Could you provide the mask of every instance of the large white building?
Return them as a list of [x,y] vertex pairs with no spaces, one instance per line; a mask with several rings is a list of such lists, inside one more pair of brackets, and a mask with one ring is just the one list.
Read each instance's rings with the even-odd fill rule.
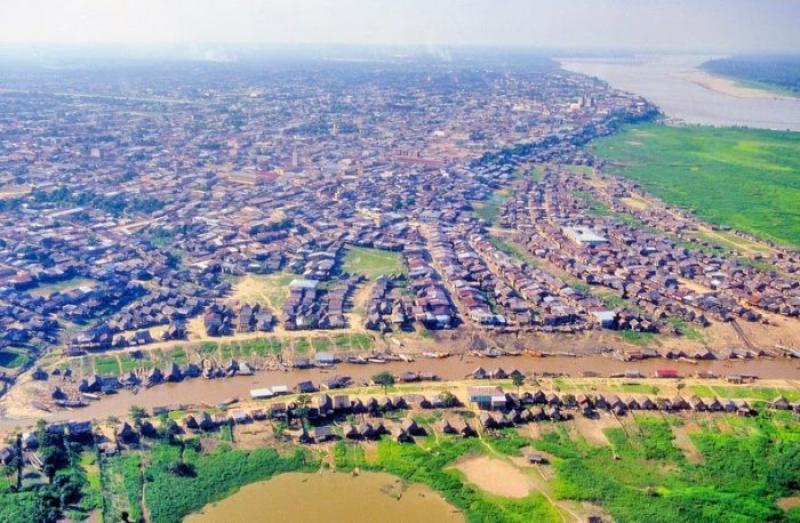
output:
[[590,228],[581,226],[574,226],[572,227],[563,227],[562,232],[565,236],[580,245],[593,247],[608,242],[607,238],[600,235]]

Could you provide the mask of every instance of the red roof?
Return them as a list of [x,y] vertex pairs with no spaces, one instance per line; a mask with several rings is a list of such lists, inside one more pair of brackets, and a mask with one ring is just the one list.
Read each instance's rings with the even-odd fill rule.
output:
[[675,378],[679,377],[678,371],[673,369],[658,369],[655,373],[656,377],[663,378]]

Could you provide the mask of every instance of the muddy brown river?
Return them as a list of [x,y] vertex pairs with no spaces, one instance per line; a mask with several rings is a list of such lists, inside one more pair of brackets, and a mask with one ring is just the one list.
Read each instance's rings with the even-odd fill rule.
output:
[[262,371],[253,376],[213,380],[197,378],[177,383],[164,384],[141,390],[136,395],[127,389],[93,402],[87,408],[55,411],[28,418],[0,417],[0,432],[33,424],[38,417],[52,421],[102,419],[112,416],[125,416],[133,405],[149,408],[179,403],[212,405],[234,397],[249,399],[250,389],[280,385],[295,386],[299,381],[310,380],[316,383],[335,375],[349,375],[358,385],[380,371],[388,371],[396,375],[406,371],[432,371],[443,380],[461,380],[479,366],[489,370],[501,367],[507,371],[518,369],[526,373],[566,373],[572,376],[580,376],[581,372],[591,371],[602,377],[635,369],[649,378],[656,369],[675,369],[683,376],[689,377],[700,371],[711,371],[722,377],[733,374],[749,374],[765,379],[800,379],[800,361],[787,359],[729,360],[704,361],[693,364],[688,362],[653,359],[636,362],[625,362],[598,355],[578,357],[555,357],[537,358],[526,356],[493,358],[455,357],[444,359],[422,359],[412,362],[395,362],[363,365],[341,364],[330,370],[315,369],[283,371]]
[[267,481],[247,485],[230,497],[205,507],[200,513],[191,515],[183,520],[187,523],[257,523],[276,522],[317,523],[323,521],[346,521],[350,523],[372,523],[376,521],[387,523],[416,522],[420,523],[463,522],[464,516],[435,492],[419,484],[409,484],[394,476],[382,473],[362,473],[357,476],[340,473],[325,472],[312,474],[294,473],[281,474]]

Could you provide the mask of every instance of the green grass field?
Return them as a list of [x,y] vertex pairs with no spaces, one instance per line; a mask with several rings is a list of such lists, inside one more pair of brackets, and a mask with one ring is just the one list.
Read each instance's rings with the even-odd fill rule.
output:
[[346,272],[352,274],[361,274],[372,280],[382,275],[397,274],[401,274],[405,272],[405,268],[403,264],[402,257],[400,253],[368,248],[353,247],[348,250],[344,260],[343,269]]
[[616,135],[598,140],[592,146],[594,152],[613,163],[612,172],[640,181],[645,189],[671,204],[693,210],[699,217],[714,224],[725,225],[788,245],[800,247],[800,133],[729,128],[721,129],[706,127],[676,127],[657,124],[642,124],[628,127]]

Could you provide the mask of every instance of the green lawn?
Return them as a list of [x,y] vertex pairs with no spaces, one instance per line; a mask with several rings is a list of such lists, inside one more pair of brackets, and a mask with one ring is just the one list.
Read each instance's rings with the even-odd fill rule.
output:
[[474,204],[474,212],[476,216],[491,224],[495,224],[499,217],[501,208],[504,203],[509,197],[509,192],[506,190],[502,190],[492,194],[487,200]]
[[728,128],[722,129],[707,127],[673,127],[653,123],[630,126],[613,136],[597,140],[591,147],[601,157],[613,163],[612,171],[641,182],[645,189],[671,204],[693,210],[698,216],[714,224],[725,225],[788,245],[800,246],[800,133]]
[[97,357],[94,362],[95,366],[95,372],[100,375],[106,376],[111,375],[116,375],[120,374],[120,368],[116,356],[109,356],[105,357]]
[[360,274],[366,276],[368,279],[373,280],[382,275],[397,274],[403,274],[405,271],[401,253],[369,248],[353,247],[348,250],[344,260],[343,270],[348,273],[353,274]]
[[48,297],[57,292],[67,292],[82,287],[94,288],[96,284],[96,281],[88,278],[75,277],[63,281],[43,284],[35,288],[30,291],[33,296],[41,296]]

